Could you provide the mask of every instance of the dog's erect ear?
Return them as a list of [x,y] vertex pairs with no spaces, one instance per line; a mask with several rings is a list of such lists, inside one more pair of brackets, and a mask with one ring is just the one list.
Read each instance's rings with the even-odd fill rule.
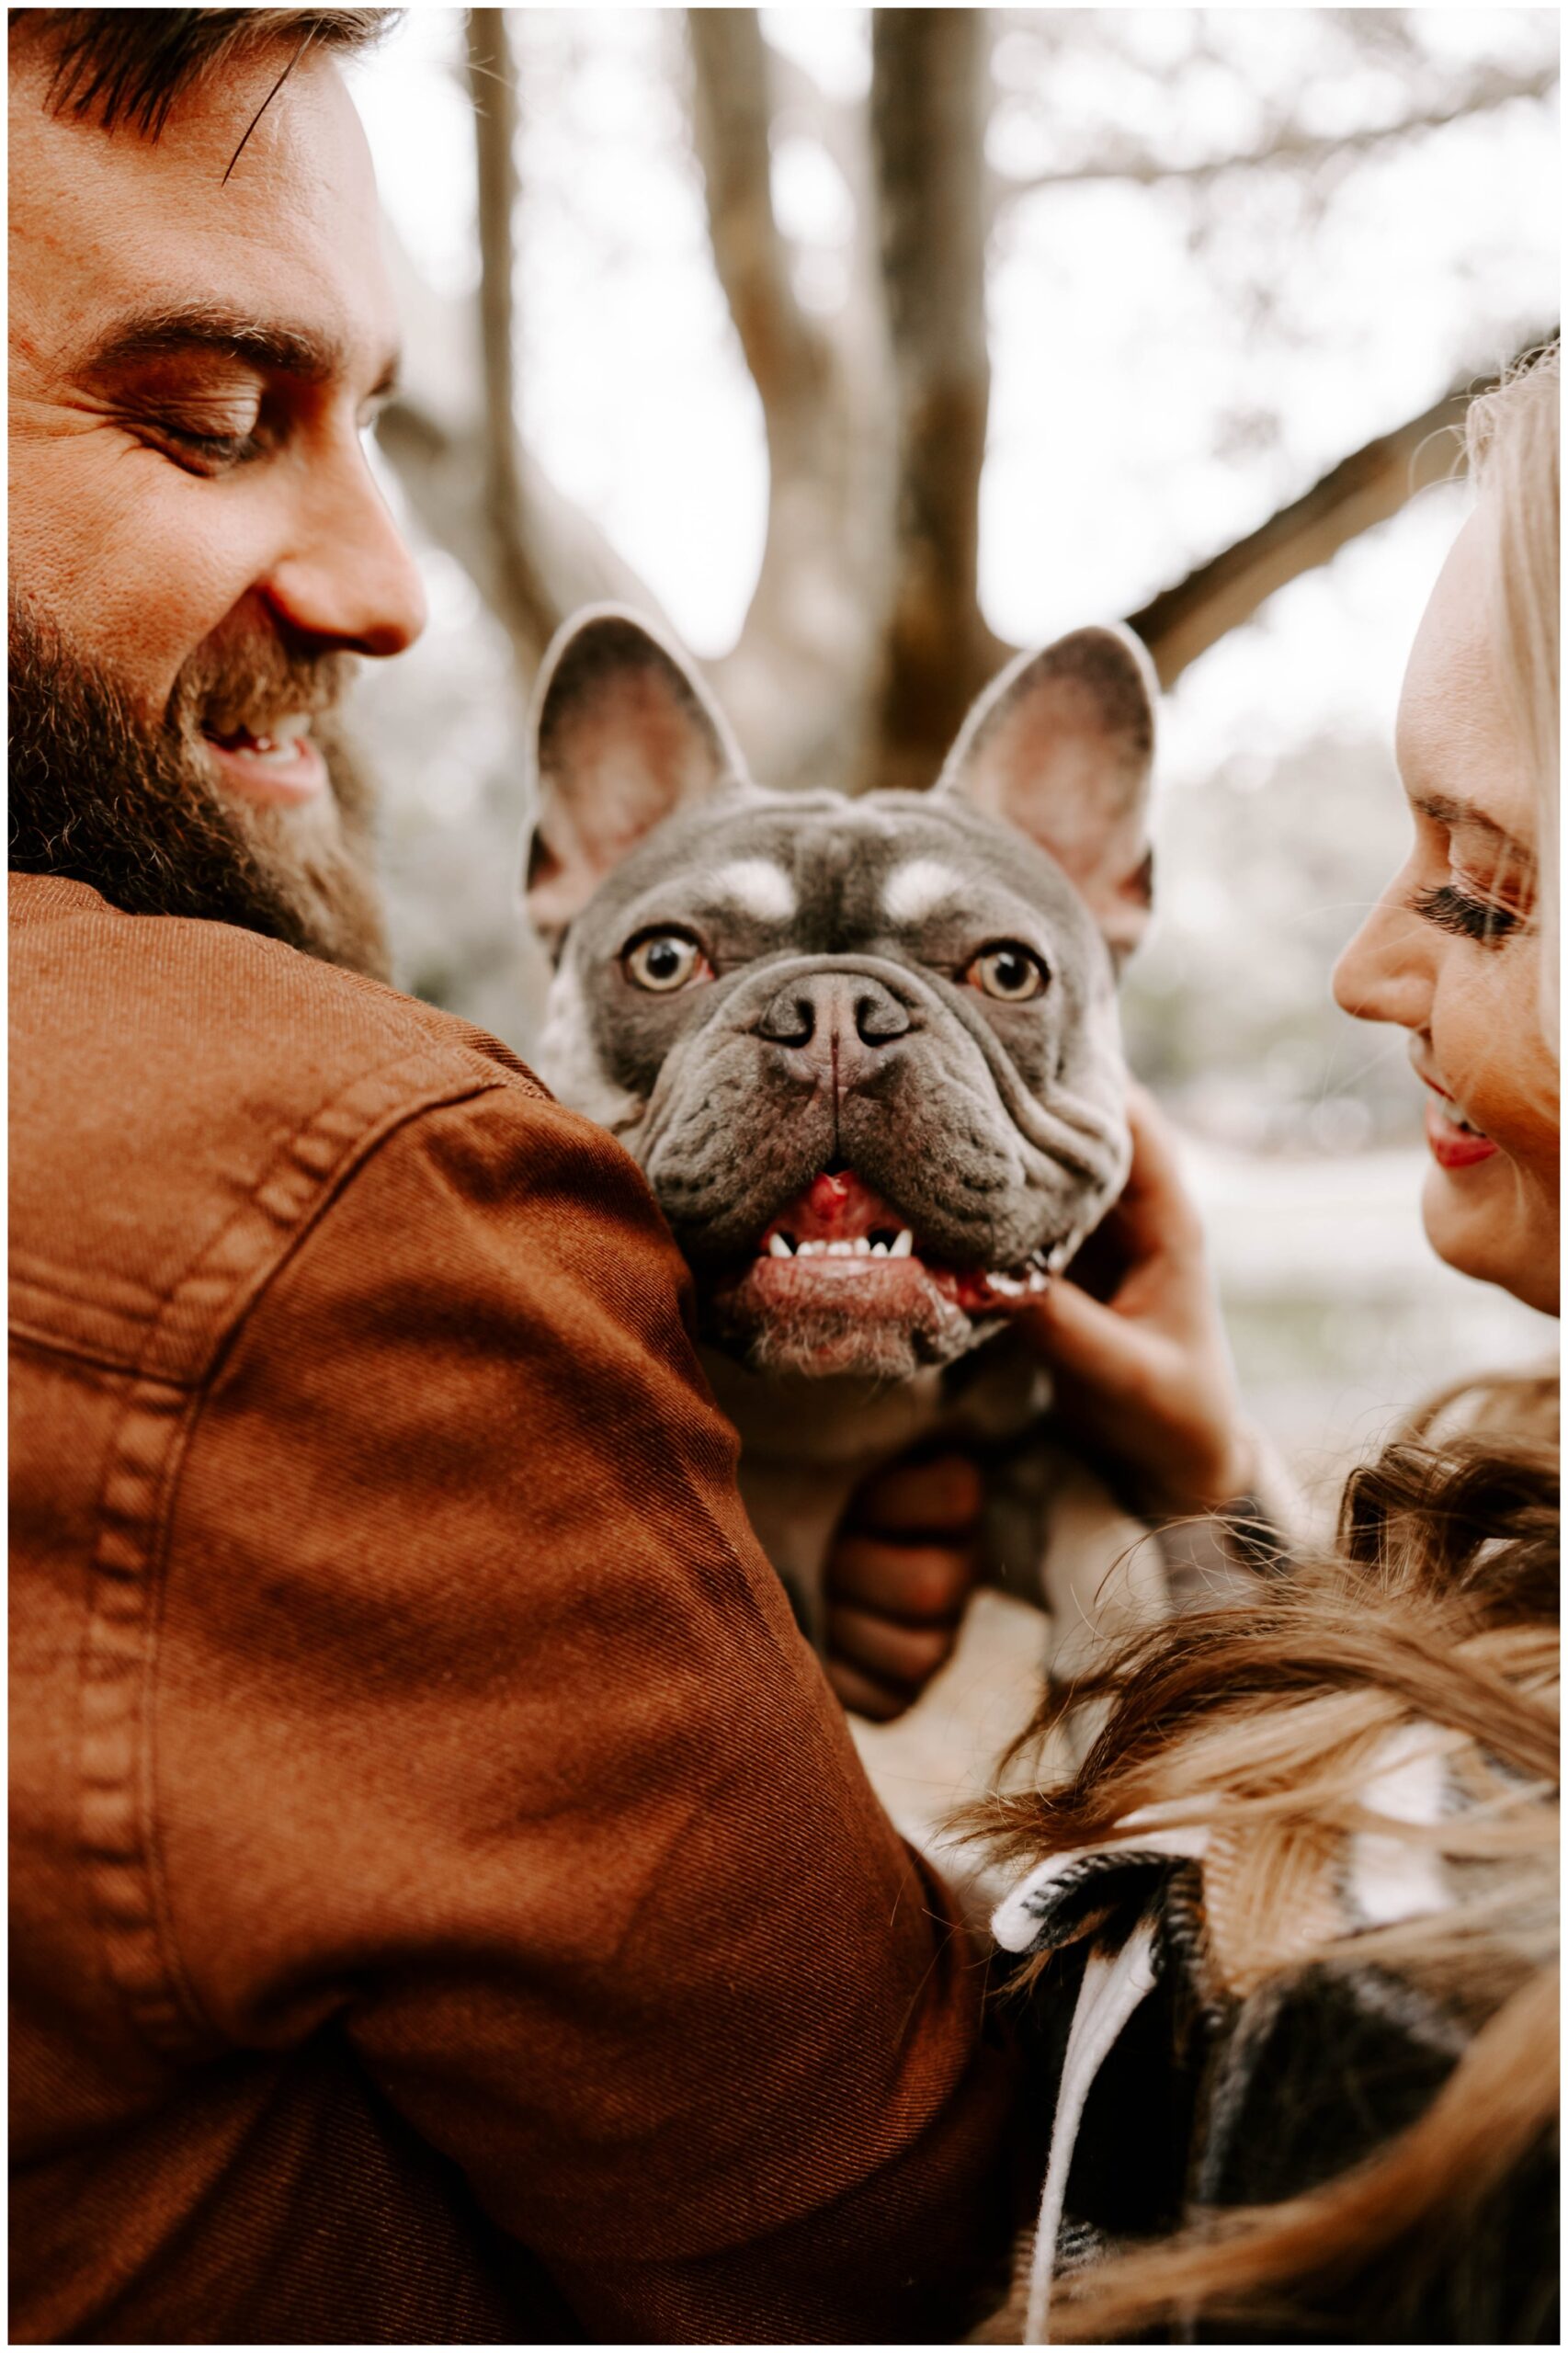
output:
[[605,605],[588,608],[565,624],[550,646],[536,686],[528,737],[532,819],[525,847],[522,885],[527,912],[540,938],[552,948],[607,874],[665,818],[714,792],[726,782],[746,780],[744,762],[726,721],[677,650],[627,609]]
[[1131,633],[1112,626],[1075,631],[1038,653],[1020,654],[982,694],[969,714],[936,786],[1015,824],[1054,856],[1086,900],[1118,962],[1138,944],[1147,923],[1152,900],[1152,858],[1146,825],[1158,686],[1148,656]]

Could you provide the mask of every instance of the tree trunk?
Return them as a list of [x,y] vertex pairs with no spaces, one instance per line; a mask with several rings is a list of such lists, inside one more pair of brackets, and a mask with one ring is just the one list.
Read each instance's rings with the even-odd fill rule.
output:
[[879,350],[867,353],[857,325],[876,304],[859,301],[830,326],[808,318],[793,292],[789,245],[778,228],[772,205],[769,136],[777,98],[773,63],[755,9],[699,9],[687,16],[693,79],[693,141],[703,174],[714,264],[764,415],[770,473],[767,540],[758,581],[737,645],[714,669],[714,681],[757,773],[777,784],[851,787],[858,781],[869,719],[877,627],[885,593],[890,482],[874,427],[884,388]]
[[872,16],[871,133],[876,168],[883,278],[894,380],[893,427],[898,481],[892,598],[882,640],[877,783],[916,788],[929,782],[970,702],[1002,653],[983,625],[978,602],[979,486],[985,449],[990,379],[985,313],[986,165],[989,28],[984,10],[878,9]]
[[562,615],[532,556],[519,458],[514,302],[517,115],[513,58],[503,9],[477,8],[468,11],[467,44],[476,140],[478,222],[483,263],[479,304],[483,388],[484,509],[494,544],[492,567],[497,609],[526,667],[536,667]]

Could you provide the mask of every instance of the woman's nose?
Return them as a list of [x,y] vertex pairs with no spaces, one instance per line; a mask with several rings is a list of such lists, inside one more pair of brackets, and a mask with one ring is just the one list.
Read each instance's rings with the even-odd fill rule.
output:
[[1392,885],[1339,957],[1331,980],[1335,999],[1344,1012],[1358,1019],[1392,1022],[1414,1030],[1426,1026],[1432,994],[1432,935],[1430,927],[1405,904],[1398,904]]

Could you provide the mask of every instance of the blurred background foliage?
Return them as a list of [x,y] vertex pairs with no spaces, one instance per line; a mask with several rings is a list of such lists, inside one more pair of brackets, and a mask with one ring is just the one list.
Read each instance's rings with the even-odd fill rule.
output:
[[1420,1106],[1399,1039],[1360,1029],[1332,1008],[1327,969],[1402,854],[1405,828],[1390,740],[1400,672],[1422,604],[1464,508],[1453,474],[1463,394],[1555,326],[1558,13],[1545,9],[419,10],[356,75],[383,192],[409,341],[406,391],[380,437],[389,488],[423,554],[433,619],[422,646],[365,688],[361,718],[387,783],[386,847],[401,978],[528,1051],[545,979],[515,908],[525,698],[550,632],[575,605],[608,595],[665,619],[700,656],[760,776],[778,784],[927,782],[971,697],[1012,650],[1095,618],[1131,620],[1166,684],[1157,825],[1159,919],[1125,989],[1130,1059],[1179,1118],[1215,1240],[1244,1375],[1299,1461],[1334,1462],[1437,1378],[1542,1347],[1545,1324],[1433,1265],[1416,1229]]

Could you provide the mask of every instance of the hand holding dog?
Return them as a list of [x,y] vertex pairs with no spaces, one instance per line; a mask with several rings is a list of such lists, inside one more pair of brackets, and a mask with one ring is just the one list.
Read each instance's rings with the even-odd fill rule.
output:
[[949,1453],[898,1461],[863,1483],[835,1540],[825,1570],[827,1677],[844,1706],[874,1721],[887,1721],[906,1711],[951,1653],[979,1565],[978,1544],[983,1495],[980,1470],[966,1455]]
[[1055,1406],[1069,1427],[1116,1459],[1136,1480],[1141,1505],[1165,1515],[1218,1510],[1247,1494],[1256,1474],[1255,1448],[1244,1418],[1200,1221],[1182,1181],[1171,1131],[1148,1093],[1131,1085],[1127,1102],[1134,1160],[1119,1201],[1074,1261],[1071,1279],[1059,1277],[1018,1321],[1056,1377]]

